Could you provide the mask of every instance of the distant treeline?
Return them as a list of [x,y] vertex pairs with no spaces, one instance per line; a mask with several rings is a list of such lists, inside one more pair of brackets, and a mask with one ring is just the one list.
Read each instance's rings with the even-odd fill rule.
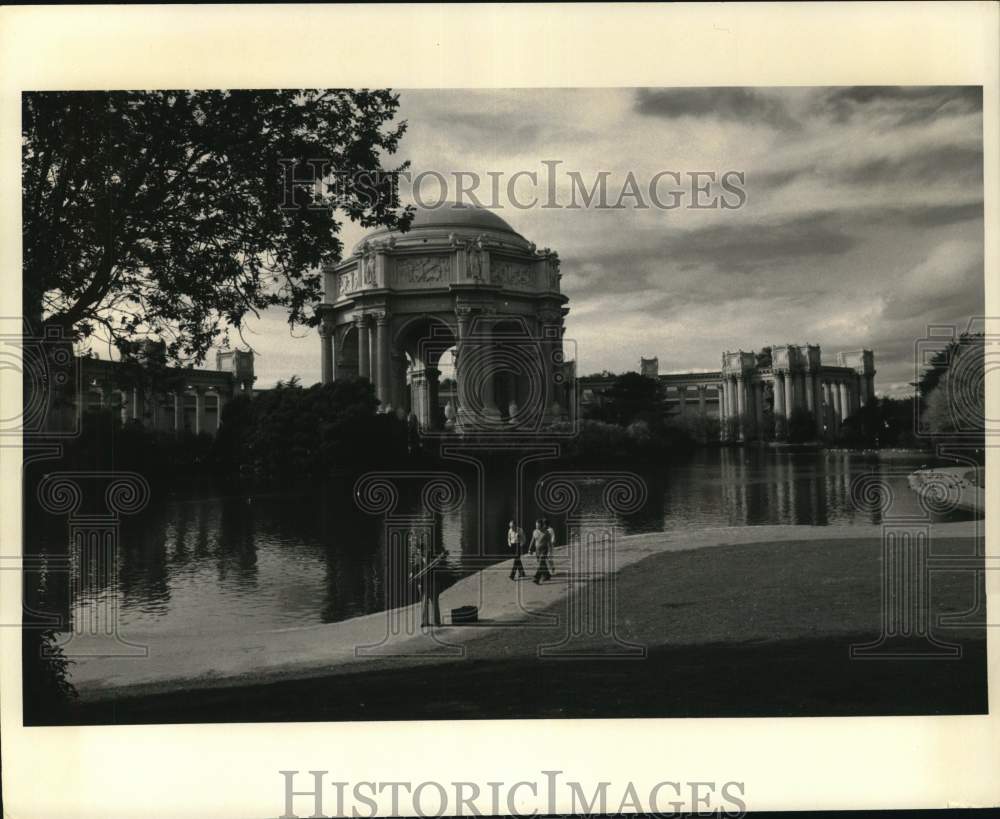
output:
[[[81,434],[66,445],[61,468],[137,471],[151,481],[178,481],[194,476],[238,477],[267,481],[293,482],[318,480],[380,466],[392,465],[408,459],[413,442],[405,421],[392,414],[379,414],[373,386],[367,380],[351,379],[304,388],[295,379],[253,396],[240,395],[223,406],[217,435],[181,433],[151,429],[136,421],[122,421],[118,413],[108,410],[87,411],[82,417]],[[45,469],[53,469],[53,461],[45,461]]]

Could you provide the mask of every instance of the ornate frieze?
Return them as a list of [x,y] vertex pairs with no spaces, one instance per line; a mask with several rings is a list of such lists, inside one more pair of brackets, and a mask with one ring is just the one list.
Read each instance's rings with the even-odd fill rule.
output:
[[338,274],[337,279],[337,298],[344,297],[349,293],[360,289],[359,284],[359,277],[357,269]]
[[532,267],[526,263],[510,260],[499,259],[491,261],[491,277],[493,282],[506,287],[530,287],[533,283]]
[[450,258],[446,256],[406,256],[395,259],[395,283],[401,286],[440,283],[447,281]]

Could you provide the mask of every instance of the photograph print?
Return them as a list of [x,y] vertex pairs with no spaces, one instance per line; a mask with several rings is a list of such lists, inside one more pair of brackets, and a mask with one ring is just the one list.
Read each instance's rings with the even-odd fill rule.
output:
[[988,713],[986,651],[984,377],[996,347],[984,324],[983,92],[979,86],[748,87],[30,91],[22,95],[23,318],[6,325],[3,342],[24,350],[22,715],[25,725],[586,718],[891,716]]

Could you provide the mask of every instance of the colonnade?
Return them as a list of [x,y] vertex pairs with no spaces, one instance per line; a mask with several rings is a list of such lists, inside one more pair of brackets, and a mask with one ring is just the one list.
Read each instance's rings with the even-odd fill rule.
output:
[[789,421],[796,410],[804,409],[813,415],[818,439],[829,433],[835,433],[843,421],[868,403],[873,396],[873,383],[870,377],[855,372],[807,371],[778,370],[767,377],[748,377],[743,373],[725,374],[718,385],[722,440],[745,440],[760,435],[764,427],[769,394],[775,428],[774,433],[777,439],[787,438]]
[[[122,387],[114,382],[95,380],[85,392],[98,395],[99,406],[103,409],[118,409],[123,423],[134,421],[154,429],[178,434],[189,431],[195,434],[213,434],[217,433],[222,411],[229,397],[227,388],[202,385],[190,385],[182,390],[172,390],[165,393],[152,392],[140,386]],[[194,397],[194,409],[192,423],[189,430],[185,420],[188,395]]]
[[[418,355],[409,356],[394,341],[393,318],[387,311],[376,310],[356,315],[348,326],[341,326],[339,336],[331,318],[320,323],[322,383],[330,383],[346,373],[370,380],[384,412],[414,413],[423,428],[434,429],[438,424],[439,357],[448,347],[455,346],[456,407],[452,407],[454,420],[487,425],[516,422],[527,408],[525,401],[541,402],[543,410],[558,412],[557,372],[562,362],[562,315],[544,313],[532,318],[500,315],[491,310],[475,310],[459,306],[453,313],[453,322],[441,315],[439,327],[451,326],[455,338],[424,339]],[[518,373],[510,358],[498,354],[505,343],[531,342],[541,355],[540,366],[532,368],[519,358],[519,363],[527,371]],[[346,348],[347,333],[356,333],[356,362],[344,360],[345,350],[338,350],[338,340]],[[516,324],[522,332],[498,332],[496,324]],[[541,390],[532,389],[529,380],[540,371]],[[527,329],[530,322],[536,323],[532,330]]]
[[[393,404],[406,410],[405,388],[406,366],[405,356],[392,354],[390,338],[390,316],[385,312],[364,313],[354,319],[353,325],[357,335],[357,352],[356,375],[371,381],[376,389],[376,395],[385,409],[391,409]],[[331,321],[327,320],[320,325],[321,352],[321,379],[324,384],[334,382],[339,376],[338,355],[335,329]],[[354,365],[345,368],[355,372]]]
[[[707,416],[707,397],[709,386],[705,384],[698,384],[694,385],[680,385],[676,387],[678,399],[678,414],[684,417],[688,415],[689,411],[689,407],[697,406],[698,415],[702,417]],[[692,395],[692,386],[694,392]]]

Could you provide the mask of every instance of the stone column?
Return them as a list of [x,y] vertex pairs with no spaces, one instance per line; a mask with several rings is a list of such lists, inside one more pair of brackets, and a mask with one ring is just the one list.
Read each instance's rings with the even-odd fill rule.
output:
[[194,388],[195,402],[195,407],[194,430],[195,434],[200,434],[207,431],[205,421],[205,389],[199,385]]
[[678,394],[678,402],[679,414],[681,418],[684,418],[686,414],[686,404],[687,386],[678,386],[677,390]]
[[738,428],[737,432],[739,440],[744,440],[746,436],[745,423],[746,406],[745,389],[745,381],[742,372],[736,379],[737,408],[738,416]]
[[702,419],[706,417],[706,385],[698,385],[697,389],[698,399],[699,414]]
[[841,381],[839,385],[840,408],[840,420],[843,421],[850,415],[850,398],[848,385],[845,381]]
[[370,351],[369,332],[366,317],[362,316],[355,320],[358,337],[358,377],[371,380],[371,374],[369,361]]
[[438,405],[439,399],[439,391],[438,393],[440,370],[428,367],[425,371],[426,385],[426,397],[428,409],[428,420],[427,429],[432,430],[436,430],[440,427],[438,421],[439,411]]
[[795,408],[794,393],[794,375],[791,371],[785,374],[785,410],[786,418],[790,419]]
[[390,390],[389,381],[390,377],[389,368],[389,340],[388,317],[385,312],[377,314],[376,322],[376,348],[377,352],[376,375],[376,388],[377,396],[381,402],[383,411],[391,409],[389,396]]
[[97,385],[100,393],[100,404],[101,408],[106,410],[111,408],[112,406],[113,385],[109,382],[102,382]]
[[785,401],[786,391],[786,373],[782,372],[778,372],[774,374],[774,402],[775,438],[783,438],[785,434],[787,416],[786,415]]
[[814,419],[817,437],[818,438],[822,437],[824,426],[824,418],[823,393],[822,384],[817,374],[813,381]]
[[546,312],[539,317],[542,356],[541,367],[543,378],[543,387],[545,416],[551,420],[558,420],[551,417],[553,405],[557,398],[554,381],[556,352],[561,348],[561,321],[558,313]]
[[805,379],[805,390],[806,406],[807,410],[815,416],[815,395],[813,375],[811,372],[807,372],[804,377]]
[[422,429],[431,430],[431,416],[426,371],[414,369],[411,373],[411,407]]
[[735,396],[731,378],[727,375],[724,382],[724,386],[726,407],[726,430],[725,434],[726,440],[730,440],[732,435],[732,426],[733,420],[736,416],[736,409]]
[[838,428],[843,415],[842,393],[838,383],[831,383],[831,391],[833,399],[834,419],[834,429]]
[[726,440],[726,427],[727,409],[725,381],[720,381],[717,386],[718,408],[718,416],[720,424],[720,440]]
[[403,410],[404,414],[410,412],[410,403],[407,398],[406,392],[406,379],[407,361],[404,353],[390,353],[390,381],[389,400],[396,410]]
[[333,327],[324,321],[320,326],[319,331],[321,342],[321,379],[323,384],[327,384],[332,383],[335,378],[335,365],[334,334]]
[[217,410],[216,417],[216,434],[218,431],[222,422],[222,413],[230,397],[226,388],[218,388],[215,390],[216,400],[216,406]]
[[821,395],[823,425],[827,432],[832,432],[833,428],[832,411],[832,395],[829,382],[824,380],[821,385],[820,395]]
[[132,420],[142,422],[145,410],[144,392],[142,388],[134,385],[131,391],[130,410],[130,416]]
[[763,438],[762,434],[764,423],[764,383],[759,381],[753,384],[755,419],[757,430],[758,438]]
[[458,410],[462,409],[460,396],[464,378],[464,349],[469,337],[471,322],[471,311],[466,308],[457,308],[456,313],[457,335],[456,341],[454,370],[456,386],[454,394],[454,408],[457,416]]
[[184,391],[173,391],[174,411],[174,432],[179,435],[184,432]]
[[[488,322],[481,320],[480,329],[485,356],[479,356],[480,366],[484,367],[483,377],[480,382],[484,385],[482,398],[484,419],[493,424],[501,422],[501,414],[496,404],[495,378],[496,374],[493,369],[494,348],[493,329]],[[551,356],[552,346],[550,342],[544,345],[546,357],[543,363],[547,398],[546,411],[550,409],[555,397]]]

